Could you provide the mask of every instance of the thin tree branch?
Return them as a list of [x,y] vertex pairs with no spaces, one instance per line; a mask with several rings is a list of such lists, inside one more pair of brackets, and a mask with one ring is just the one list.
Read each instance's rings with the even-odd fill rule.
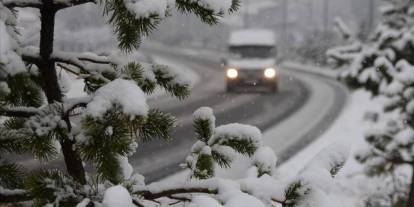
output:
[[218,189],[203,188],[194,187],[196,188],[182,188],[170,189],[166,189],[166,190],[154,193],[148,190],[138,191],[134,193],[137,194],[143,197],[144,199],[149,200],[153,200],[164,197],[169,197],[177,194],[194,193],[201,193],[212,194],[216,194],[218,193]]
[[83,62],[88,62],[96,64],[111,64],[107,57],[103,56],[89,56],[81,54],[74,53],[68,52],[55,51],[52,55],[52,59],[57,62],[60,62],[73,65],[80,68],[87,70],[88,66]]
[[37,112],[37,108],[29,107],[18,107],[14,108],[0,107],[0,116],[15,117],[30,117],[36,115],[38,111]]
[[[143,197],[144,199],[149,200],[153,200],[158,199],[164,197],[173,199],[181,201],[189,201],[189,199],[181,197],[180,197],[175,196],[178,194],[197,193],[214,194],[218,194],[218,189],[216,188],[204,187],[192,187],[188,188],[184,188],[166,189],[165,190],[156,192],[152,192],[149,190],[136,191],[135,194],[136,194]],[[271,198],[273,202],[281,204],[282,206],[287,202],[275,198]]]
[[[87,62],[95,64],[102,64],[104,65],[115,64],[109,60],[108,57],[104,56],[93,55],[59,51],[54,50],[54,51],[51,55],[51,59],[56,62],[59,62],[69,64],[81,69],[88,71],[89,68],[85,62]],[[22,53],[22,57],[24,61],[32,63],[38,63],[42,60],[39,54],[39,48],[31,46],[28,47],[24,48],[23,52]]]
[[133,204],[139,207],[146,207],[138,201],[139,200],[133,199],[132,202],[133,200]]
[[176,196],[170,195],[172,196],[168,196],[168,198],[175,200],[184,202],[188,202],[192,200],[191,199],[184,197]]
[[[152,192],[149,190],[143,190],[134,192],[134,194],[141,196],[143,199],[158,202],[154,200],[164,197],[184,202],[191,200],[184,197],[178,197],[174,195],[180,194],[195,193],[218,194],[218,189],[215,189],[207,187],[195,187],[193,188],[186,188],[166,189],[163,191],[156,192]],[[0,194],[0,203],[7,203],[20,202],[25,201],[32,200],[32,198],[28,192],[23,190],[18,190],[14,193]],[[133,204],[139,207],[144,207],[144,205],[137,200],[133,199]],[[278,203],[282,205],[286,204],[286,201],[282,201],[272,197],[272,201]]]
[[[177,200],[180,198],[176,197],[171,196],[175,194],[194,193],[200,193],[217,194],[218,192],[217,190],[213,190],[205,188],[189,188],[185,189],[184,188],[180,189],[171,189],[157,193],[152,193],[149,191],[140,191],[135,193],[138,194],[147,200],[153,200],[164,197],[170,197]],[[29,193],[25,191],[22,190],[15,193],[0,194],[0,203],[7,203],[18,202],[27,201],[32,199]],[[142,207],[144,206],[137,201],[134,198],[133,203],[138,206]]]
[[[40,9],[44,6],[41,0],[5,0],[3,3],[6,7],[11,8],[23,8],[27,7]],[[87,3],[95,3],[96,5],[96,0],[56,0],[54,1],[53,2],[53,7],[55,10],[59,10]]]
[[18,7],[23,8],[27,7],[36,8],[40,9],[42,7],[43,3],[39,0],[4,0],[3,3],[3,5],[9,8],[16,8]]
[[79,60],[84,61],[86,61],[97,64],[114,64],[108,60],[107,57],[103,56],[96,56],[92,58],[93,57],[79,56]]
[[281,204],[283,207],[286,203],[286,201],[283,201],[273,198],[271,200],[276,203]]
[[[159,183],[155,183],[136,190],[133,194],[138,196],[143,199],[151,201],[155,201],[156,199],[163,198],[169,198],[183,201],[188,199],[186,197],[176,196],[179,195],[196,193],[213,194],[219,194],[219,180],[213,179],[209,179],[207,180],[203,180],[187,182],[164,186]],[[287,202],[276,198],[271,198],[272,201],[283,205]],[[241,191],[247,194],[251,194],[247,191]]]
[[62,64],[58,63],[57,66],[58,66],[64,70],[75,75],[79,76],[79,73]]
[[[92,55],[86,54],[81,54],[69,52],[55,51],[51,55],[51,60],[58,63],[61,68],[66,70],[76,75],[80,76],[80,73],[66,67],[62,64],[59,64],[60,63],[71,65],[77,68],[86,74],[81,77],[83,77],[91,75],[105,82],[111,82],[101,74],[95,69],[103,67],[99,65],[108,65],[108,69],[110,68],[109,64],[114,64],[105,56]],[[41,62],[42,60],[39,54],[39,49],[31,46],[24,48],[22,55],[23,60],[27,62],[37,64]],[[106,68],[103,70],[107,70]]]
[[175,205],[184,201],[176,201],[171,203],[167,204],[170,206],[171,206]]
[[80,107],[85,108],[87,106],[88,102],[81,102],[74,104],[69,107],[69,108],[65,110],[65,112],[63,116],[64,118],[68,118],[71,114],[71,112],[75,109]]
[[7,190],[3,189],[0,194],[0,203],[13,203],[27,201],[32,200],[32,198],[28,192],[24,190]]

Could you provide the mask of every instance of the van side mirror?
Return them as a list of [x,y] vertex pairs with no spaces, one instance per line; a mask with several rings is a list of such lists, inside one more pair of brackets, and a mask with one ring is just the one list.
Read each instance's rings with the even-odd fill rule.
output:
[[222,58],[220,59],[220,63],[222,66],[226,66],[227,64],[227,58]]

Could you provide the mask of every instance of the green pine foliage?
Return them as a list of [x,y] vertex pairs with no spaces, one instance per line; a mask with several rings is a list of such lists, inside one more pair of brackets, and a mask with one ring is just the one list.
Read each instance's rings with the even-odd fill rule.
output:
[[[30,52],[37,50],[21,48],[17,39],[18,34],[15,8],[23,5],[10,1],[0,3],[0,24],[6,26],[6,31],[1,30],[0,34],[12,39],[10,48],[5,48],[7,59],[0,58],[0,187],[7,189],[17,189],[27,193],[23,196],[17,195],[12,202],[31,200],[34,206],[44,206],[48,204],[56,206],[74,206],[87,197],[98,202],[102,201],[102,185],[109,186],[120,184],[127,186],[135,181],[124,177],[120,157],[128,157],[134,153],[138,144],[156,139],[170,140],[172,131],[176,125],[176,119],[170,114],[150,107],[145,115],[140,116],[125,114],[122,105],[116,102],[100,116],[94,116],[84,113],[88,103],[102,87],[117,79],[131,80],[147,95],[151,95],[159,87],[172,96],[181,100],[189,96],[191,83],[178,81],[178,74],[173,73],[167,66],[137,62],[135,59],[109,56],[81,56],[82,54],[69,54],[54,61],[39,57],[39,52]],[[227,11],[217,11],[189,0],[178,0],[166,8],[165,16],[155,13],[140,18],[129,9],[123,0],[99,0],[96,4],[102,8],[104,17],[112,27],[118,41],[119,48],[124,52],[121,56],[127,56],[139,47],[142,39],[153,31],[161,21],[171,15],[173,8],[183,13],[192,13],[208,24],[215,24],[226,12],[231,13],[236,11],[240,4],[239,0],[233,0],[231,8]],[[47,165],[51,161],[62,162],[71,159],[78,163],[81,167],[85,164],[93,168],[93,175],[84,174],[82,178],[76,177],[69,168],[74,166],[65,166],[69,170],[51,169],[28,170],[16,163],[7,162],[7,157],[9,153],[32,157]],[[60,91],[56,77],[48,76],[52,81],[45,81],[47,71],[58,67],[84,80],[87,97],[82,100],[75,100],[65,96],[64,92]],[[198,157],[199,176],[207,179],[213,175],[212,167],[216,161],[223,166],[229,166],[230,160],[225,156],[214,150],[213,154],[205,154]],[[89,2],[87,1],[73,1],[69,2],[44,1],[45,7],[42,14],[51,14],[58,10]],[[243,153],[251,154],[253,148],[245,149],[241,147],[244,143],[231,142],[222,144],[236,148]],[[69,143],[74,157],[68,158],[63,150],[65,143]],[[44,7],[31,3],[28,7]],[[209,135],[203,135],[206,141],[213,132]],[[42,25],[53,29],[54,25]],[[52,68],[41,68],[52,64]],[[86,186],[96,190],[85,190]],[[46,48],[39,48],[40,54]],[[11,69],[20,70],[16,74]],[[9,57],[16,62],[8,61]],[[57,90],[58,94],[50,95]],[[50,64],[42,64],[48,60]],[[24,61],[19,64],[19,58]],[[86,183],[80,182],[86,179]]]
[[166,66],[158,65],[154,65],[152,69],[153,69],[157,83],[162,87],[170,94],[174,97],[176,97],[179,99],[183,99],[188,97],[190,93],[188,84],[182,84],[174,82],[174,76],[173,76],[167,72],[168,68]]
[[212,156],[208,154],[206,154],[200,153],[197,158],[195,168],[193,171],[193,177],[197,178],[198,179],[205,179],[212,178],[214,175],[214,161]]
[[[227,13],[235,12],[240,5],[240,0],[232,0],[229,8],[214,11],[214,6],[195,0],[181,0],[169,1],[164,15],[153,11],[148,15],[139,15],[123,0],[101,0],[97,2],[86,0],[41,1],[41,5],[36,1],[0,1],[0,34],[10,40],[10,48],[1,48],[6,58],[0,58],[0,205],[63,206],[105,206],[104,202],[109,188],[116,187],[127,189],[136,206],[144,206],[141,201],[157,202],[161,197],[188,203],[192,198],[176,196],[191,193],[219,194],[221,189],[214,189],[214,183],[220,179],[208,179],[215,177],[215,167],[230,168],[235,155],[245,156],[257,160],[250,167],[255,170],[254,181],[259,183],[265,180],[275,181],[276,157],[271,149],[263,150],[260,130],[255,127],[239,124],[231,124],[215,127],[215,118],[211,109],[205,108],[196,111],[193,124],[197,142],[192,148],[185,165],[192,173],[192,177],[199,180],[192,183],[195,187],[180,186],[175,189],[156,188],[161,192],[151,191],[151,186],[145,184],[143,176],[137,173],[131,174],[132,169],[127,160],[137,149],[140,143],[156,139],[171,140],[171,133],[176,125],[176,119],[170,114],[151,107],[144,99],[158,88],[162,89],[168,94],[180,100],[187,98],[190,94],[191,82],[182,79],[178,72],[170,69],[166,66],[139,62],[132,56],[144,37],[149,35],[161,21],[170,16],[175,8],[178,12],[195,14],[201,21],[210,25],[215,24]],[[43,31],[54,31],[53,16],[58,10],[90,2],[95,3],[103,9],[103,15],[112,27],[118,41],[118,46],[124,53],[120,55],[99,56],[87,53],[71,53],[53,49],[53,36],[47,37],[51,34]],[[41,48],[22,48],[17,39],[15,7],[28,7],[41,8],[41,19],[49,23],[41,24]],[[84,80],[86,96],[76,98],[66,97],[65,92],[61,90],[56,72],[58,68]],[[300,199],[306,199],[311,187],[300,182],[287,186],[285,200],[273,200],[269,198],[266,203],[274,202],[287,206],[297,206]],[[8,155],[17,155],[33,158],[46,165],[39,169],[27,169],[22,165],[8,161]],[[334,177],[343,163],[332,166],[329,172]],[[66,164],[66,169],[54,169],[52,161]],[[248,190],[239,189],[237,196],[247,197]],[[250,194],[248,198],[261,202],[262,196]],[[212,185],[203,186],[203,181],[210,181]],[[97,104],[100,110],[94,110],[93,104]],[[141,1],[130,1],[135,4]],[[222,183],[216,183],[218,188]]]
[[[380,176],[389,177],[399,171],[400,167],[408,166],[413,167],[413,153],[414,135],[410,132],[414,131],[414,113],[412,106],[414,99],[414,80],[411,76],[413,72],[414,56],[414,43],[408,40],[413,39],[414,1],[390,1],[382,9],[382,20],[378,27],[369,40],[363,42],[353,37],[349,37],[349,45],[335,48],[328,52],[328,55],[336,66],[343,69],[340,77],[351,89],[364,89],[368,91],[375,97],[384,97],[383,110],[376,112],[378,118],[370,121],[373,129],[366,133],[365,140],[370,145],[367,149],[357,155],[356,159],[364,165],[368,176]],[[393,180],[403,179],[406,184],[411,181],[400,176]],[[395,192],[388,192],[386,196],[392,197]],[[407,196],[409,191],[414,192],[414,189],[405,189]],[[414,205],[414,197],[412,202],[404,205],[410,206]]]
[[[134,14],[129,11],[125,5],[123,0],[100,0],[100,4],[102,4],[104,9],[104,15],[108,17],[108,21],[113,27],[119,43],[118,46],[123,50],[129,52],[134,49],[138,49],[140,45],[143,36],[147,36],[158,26],[162,19],[171,15],[171,8],[168,8],[166,12],[165,17],[155,13],[145,17],[141,17],[137,18]],[[196,1],[188,0],[175,0],[175,6],[178,11],[184,13],[191,13],[196,15],[203,22],[210,25],[216,24],[220,21],[218,19],[224,15],[224,11],[215,11],[212,9],[204,7]],[[232,5],[228,11],[229,13],[233,13],[240,7],[240,0],[233,0]]]
[[13,93],[8,93],[3,96],[0,96],[0,102],[3,105],[9,104],[15,106],[26,106],[37,107],[41,106],[44,102],[43,96],[39,84],[35,82],[34,77],[29,74],[20,73],[16,75],[7,77],[7,84],[10,91],[13,91]]
[[140,139],[143,141],[149,141],[153,138],[159,138],[165,140],[170,140],[172,136],[170,136],[172,131],[175,126],[176,120],[172,115],[161,111],[156,109],[151,109],[146,119],[142,125],[138,130],[138,134],[140,135]]
[[144,77],[143,72],[144,72],[142,67],[139,63],[131,62],[124,66],[123,70],[122,71],[126,76],[132,80],[134,80],[146,94],[150,94],[153,93],[157,85],[155,81],[149,79]]
[[[82,141],[78,141],[78,148],[82,156],[85,160],[93,162],[96,166],[98,173],[105,179],[107,179],[114,183],[119,183],[122,179],[120,171],[121,171],[117,158],[118,154],[124,156],[132,153],[131,145],[135,143],[136,139],[131,132],[130,128],[131,124],[128,117],[121,113],[119,107],[115,106],[105,113],[102,118],[98,119],[88,115],[83,121],[84,132],[83,136],[88,137],[88,141],[82,144]],[[133,122],[139,122],[143,118],[138,118]]]
[[[230,133],[223,133],[217,134],[215,126],[215,118],[211,109],[206,107],[203,107],[194,113],[208,113],[210,117],[195,115],[193,122],[195,137],[198,141],[193,146],[191,154],[188,156],[185,164],[186,168],[190,169],[194,178],[199,179],[207,179],[215,176],[215,164],[223,168],[229,168],[233,159],[231,155],[233,152],[250,157],[252,157],[258,148],[255,138],[242,133],[237,136]],[[249,127],[244,125],[243,127]]]
[[215,144],[223,146],[227,146],[233,149],[237,152],[244,155],[251,156],[254,154],[257,149],[257,146],[255,146],[253,141],[249,138],[251,137],[242,137],[226,136],[222,136],[224,137],[219,137],[220,140],[223,140]]
[[292,207],[299,206],[304,199],[305,201],[306,196],[310,194],[312,190],[300,181],[295,181],[290,184],[285,191],[285,196],[286,200],[284,202],[283,206],[286,207]]
[[161,17],[157,14],[152,15],[146,18],[136,18],[126,7],[123,0],[101,0],[100,3],[103,4],[104,10],[104,15],[108,16],[109,22],[113,27],[119,43],[118,46],[123,50],[130,52],[134,49],[138,49],[140,45],[142,36],[146,36],[153,30],[154,30],[161,20]]
[[[8,189],[22,188],[24,184],[23,179],[24,181],[25,175],[23,169],[19,166],[13,163],[9,163],[3,162],[0,166],[0,185]],[[20,178],[21,179],[16,179],[16,178]]]
[[78,187],[76,183],[71,178],[64,174],[60,171],[56,170],[40,170],[30,174],[24,184],[26,188],[30,191],[30,195],[34,198],[33,206],[39,207],[51,204],[68,207],[73,206],[80,202],[80,198],[75,191]]
[[330,173],[333,178],[334,177],[338,174],[345,164],[345,162],[341,162],[336,164],[331,168]]
[[100,74],[102,77],[103,78],[99,78],[92,75],[91,74],[90,76],[88,71],[82,71],[83,75],[87,76],[84,79],[85,87],[85,91],[88,93],[93,93],[97,91],[100,87],[104,86],[107,82],[106,80],[111,81],[118,77],[116,75],[116,74],[112,72],[104,72]]
[[205,143],[208,143],[209,140],[212,136],[214,132],[214,129],[215,123],[212,122],[215,120],[209,119],[197,118],[193,120],[193,125],[195,133],[196,138],[201,141]]

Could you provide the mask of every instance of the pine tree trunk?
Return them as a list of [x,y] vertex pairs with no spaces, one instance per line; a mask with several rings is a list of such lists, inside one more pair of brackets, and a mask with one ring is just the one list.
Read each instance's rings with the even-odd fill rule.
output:
[[412,164],[411,166],[413,171],[412,172],[412,177],[410,186],[410,190],[408,196],[408,198],[407,207],[414,207],[414,165]]
[[[55,62],[50,58],[53,51],[54,31],[55,18],[56,10],[53,5],[53,0],[43,0],[43,5],[40,11],[41,15],[40,47],[40,54],[41,60],[38,66],[40,70],[42,83],[42,87],[47,97],[48,103],[61,102],[62,100],[62,95],[59,86],[56,73]],[[85,173],[79,154],[73,149],[74,142],[66,137],[60,137],[60,144],[61,144],[65,162],[68,173],[76,180],[82,184],[86,184]],[[71,128],[69,120],[65,120],[69,129]]]

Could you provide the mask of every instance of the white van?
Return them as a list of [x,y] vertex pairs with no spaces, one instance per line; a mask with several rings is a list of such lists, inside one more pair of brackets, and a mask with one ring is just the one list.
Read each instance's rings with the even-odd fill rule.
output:
[[276,39],[273,31],[261,29],[246,29],[232,32],[228,44],[228,49],[229,55],[223,61],[223,66],[225,70],[227,87],[227,91],[230,92],[241,86],[264,87],[268,89],[272,92],[278,92],[278,73],[275,66],[276,64]]

